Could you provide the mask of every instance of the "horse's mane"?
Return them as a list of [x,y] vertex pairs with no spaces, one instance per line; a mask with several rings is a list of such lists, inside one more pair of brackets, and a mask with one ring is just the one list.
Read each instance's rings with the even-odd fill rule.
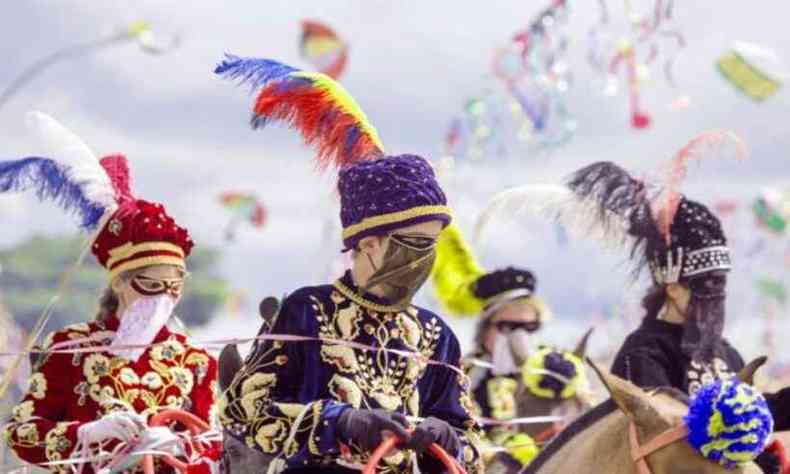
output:
[[[529,465],[523,474],[535,474],[543,465],[548,460],[578,434],[590,427],[590,426],[618,409],[614,401],[610,398],[590,410],[581,416],[560,432],[560,434],[544,447],[539,454]],[[662,394],[686,405],[690,402],[688,395],[680,390],[673,387],[659,387],[650,392],[653,395]]]
[[617,410],[617,406],[612,399],[608,399],[582,415],[560,432],[560,434],[544,447],[539,454],[529,465],[523,474],[535,474],[543,465],[550,458],[566,444],[578,434],[586,429],[591,425]]

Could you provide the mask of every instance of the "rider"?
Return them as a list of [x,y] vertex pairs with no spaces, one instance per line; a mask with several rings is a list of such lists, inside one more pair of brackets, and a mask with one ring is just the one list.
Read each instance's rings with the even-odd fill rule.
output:
[[[204,350],[191,346],[183,335],[172,331],[165,325],[182,295],[187,274],[186,259],[194,245],[187,230],[177,225],[162,205],[133,197],[130,190],[126,159],[118,154],[100,160],[106,175],[92,178],[98,181],[110,179],[118,207],[103,223],[90,250],[108,272],[109,284],[99,302],[99,312],[93,321],[72,325],[50,334],[44,344],[44,357],[35,364],[27,393],[13,410],[11,423],[3,428],[7,443],[22,460],[35,464],[66,460],[83,455],[75,449],[79,444],[113,446],[119,441],[130,443],[145,429],[149,417],[164,409],[182,409],[208,421],[215,398],[216,360]],[[71,472],[67,464],[49,465],[53,472]],[[87,349],[76,353],[53,352],[58,349]],[[157,466],[157,472],[172,472],[167,466]],[[42,188],[55,180],[50,175]],[[147,345],[143,348],[129,348],[130,345]],[[11,173],[9,165],[0,170]],[[56,189],[50,197],[58,197]],[[63,190],[70,184],[60,184]],[[87,465],[83,472],[92,471]]]
[[[288,119],[324,154],[342,163],[338,183],[345,250],[352,252],[352,268],[333,284],[300,288],[285,298],[268,337],[301,338],[258,342],[226,392],[220,418],[227,433],[255,449],[278,457],[271,467],[284,467],[287,472],[355,472],[344,466],[364,464],[388,431],[395,434],[414,450],[422,473],[443,471],[425,451],[434,442],[466,466],[467,472],[478,472],[476,448],[472,447],[477,427],[469,412],[471,402],[465,378],[459,368],[460,344],[448,325],[439,316],[412,304],[412,298],[428,277],[434,260],[436,239],[452,218],[444,195],[427,160],[415,155],[384,156],[374,130],[348,94],[324,74],[305,73],[273,61],[230,57],[217,70],[231,77],[243,77],[264,87],[256,102],[254,125],[275,117]],[[415,458],[405,450],[387,456],[379,472],[410,472]]]
[[[579,196],[597,201],[601,209],[627,218],[627,231],[634,244],[633,256],[650,269],[652,284],[642,302],[646,313],[641,326],[628,336],[614,360],[611,372],[642,387],[671,386],[693,395],[703,385],[717,379],[729,379],[745,365],[738,351],[723,338],[727,276],[732,267],[725,234],[719,220],[705,205],[691,200],[682,195],[670,196],[669,206],[661,208],[650,202],[649,191],[644,183],[631,177],[625,170],[609,162],[599,162],[577,171],[571,178],[569,186]],[[778,431],[790,429],[790,388],[766,395]]]
[[[535,294],[536,279],[533,273],[526,269],[510,267],[487,272],[478,264],[472,251],[457,226],[451,224],[440,236],[437,246],[437,258],[432,277],[437,296],[448,312],[459,315],[479,315],[475,338],[475,350],[464,358],[464,365],[470,377],[476,415],[497,421],[509,421],[517,416],[516,395],[522,379],[521,369],[528,356],[530,338],[552,316],[549,308],[540,297]],[[485,430],[490,442],[503,446],[517,432],[516,428],[505,425],[489,424]]]

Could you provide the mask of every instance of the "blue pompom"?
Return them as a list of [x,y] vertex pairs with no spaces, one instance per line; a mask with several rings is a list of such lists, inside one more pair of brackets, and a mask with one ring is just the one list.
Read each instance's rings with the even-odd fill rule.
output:
[[684,419],[689,431],[688,442],[706,458],[730,469],[750,462],[763,451],[773,430],[773,419],[764,397],[751,386],[733,379],[728,381],[719,381],[703,386],[691,400],[688,413]]

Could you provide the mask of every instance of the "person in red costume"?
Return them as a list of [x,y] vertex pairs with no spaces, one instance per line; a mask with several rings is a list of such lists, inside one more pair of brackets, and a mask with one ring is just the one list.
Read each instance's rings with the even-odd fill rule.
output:
[[[109,284],[99,302],[99,312],[93,321],[68,326],[49,335],[43,345],[43,356],[34,365],[27,393],[13,409],[11,422],[3,428],[7,444],[24,461],[47,466],[52,472],[71,472],[68,464],[44,464],[81,456],[78,446],[117,446],[119,442],[132,443],[146,430],[149,417],[165,409],[182,409],[210,423],[210,412],[215,400],[216,360],[204,350],[191,346],[183,335],[169,330],[166,324],[183,293],[187,271],[186,260],[194,246],[187,230],[176,223],[161,204],[135,198],[131,193],[128,169],[123,155],[104,157],[96,168],[106,173],[117,206],[103,207],[104,212],[96,212],[98,233],[91,250],[108,274]],[[62,174],[66,180],[58,189],[66,189],[71,183],[68,179],[79,175],[79,165],[66,166],[53,159],[52,163],[29,161],[41,158],[27,158],[10,162],[0,162],[0,191],[27,188],[18,178],[21,169],[26,169],[28,184],[40,179],[50,183]],[[79,207],[98,202],[96,189],[81,188],[85,202],[78,202]],[[57,349],[94,348],[88,352],[64,353]],[[155,472],[173,472],[168,466],[157,463]],[[82,472],[91,472],[90,465],[85,465]],[[43,115],[39,120],[53,120]]]

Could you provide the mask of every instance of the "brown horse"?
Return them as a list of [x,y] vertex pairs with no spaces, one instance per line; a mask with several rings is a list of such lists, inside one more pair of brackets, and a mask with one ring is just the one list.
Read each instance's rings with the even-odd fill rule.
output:
[[[540,441],[546,441],[558,433],[563,428],[577,417],[591,408],[592,406],[584,391],[585,387],[580,387],[574,396],[566,399],[558,398],[547,398],[538,396],[521,383],[517,396],[517,416],[521,418],[557,415],[563,417],[562,421],[551,423],[535,423],[522,425],[519,431],[523,432]],[[572,352],[575,357],[584,361],[589,338],[593,330],[592,328],[585,333]],[[560,381],[564,386],[566,382]]]
[[[685,395],[672,389],[663,389],[647,392],[624,380],[603,371],[590,362],[612,398],[597,406],[570,425],[542,451],[524,472],[528,474],[563,474],[571,472],[581,472],[593,474],[638,474],[637,463],[633,460],[629,430],[632,421],[636,429],[636,437],[642,447],[666,431],[683,424],[683,417],[688,411]],[[701,456],[685,439],[678,438],[644,456],[651,474],[681,474],[685,473],[704,474],[761,474],[760,468],[754,463],[735,469],[729,470]],[[759,364],[751,363],[739,375],[740,379],[749,382]]]

